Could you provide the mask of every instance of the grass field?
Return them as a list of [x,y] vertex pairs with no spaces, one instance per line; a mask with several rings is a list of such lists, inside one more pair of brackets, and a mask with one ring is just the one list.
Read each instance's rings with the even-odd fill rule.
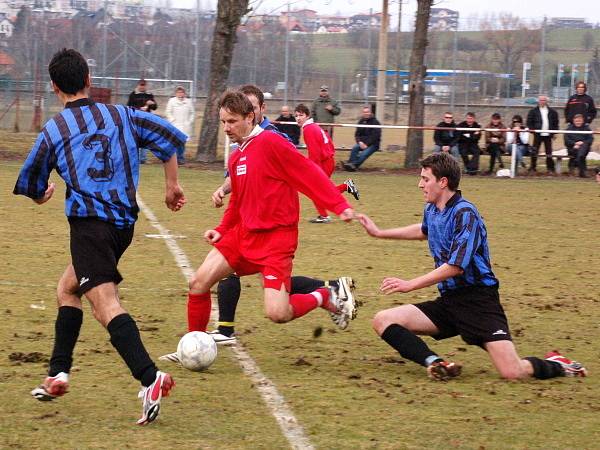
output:
[[[321,310],[292,323],[277,326],[264,318],[258,278],[246,277],[237,318],[240,341],[285,398],[316,449],[407,449],[430,448],[501,449],[596,449],[600,396],[598,345],[600,339],[597,252],[599,187],[592,182],[568,178],[547,178],[504,180],[479,177],[463,180],[463,194],[478,205],[486,221],[495,271],[501,282],[501,295],[521,355],[539,355],[555,347],[587,365],[590,378],[508,382],[499,379],[484,353],[456,338],[431,344],[441,353],[465,364],[464,375],[448,383],[429,382],[422,368],[404,361],[372,332],[369,319],[381,308],[433,298],[435,289],[385,297],[377,291],[382,278],[388,275],[412,277],[431,269],[426,243],[378,241],[368,238],[357,224],[311,225],[305,220],[314,215],[312,204],[303,198],[300,246],[295,262],[295,273],[330,278],[348,274],[357,279],[359,295],[366,303],[349,330],[337,332]],[[2,322],[0,326],[0,386],[4,395],[0,427],[0,448],[43,449],[161,448],[236,449],[283,449],[289,445],[251,382],[241,371],[231,349],[221,349],[215,365],[200,375],[169,366],[178,386],[165,402],[159,421],[143,429],[134,425],[139,413],[138,386],[110,344],[107,334],[85,308],[84,324],[76,352],[70,394],[53,403],[40,403],[30,398],[29,392],[43,377],[52,345],[55,283],[69,261],[68,234],[63,209],[63,184],[51,202],[42,206],[10,194],[31,135],[0,143],[4,160],[0,161],[0,225]],[[124,305],[137,320],[149,352],[154,358],[175,348],[179,334],[185,331],[186,282],[162,240],[145,237],[157,231],[140,215],[133,243],[119,266],[125,279],[120,288]],[[189,202],[178,214],[164,208],[162,170],[158,163],[142,167],[140,195],[171,234],[185,236],[177,241],[195,267],[200,264],[209,249],[200,239],[204,230],[217,224],[223,211],[212,209],[209,197],[222,178],[222,171],[182,168],[181,177]],[[420,221],[422,202],[416,176],[366,172],[354,176],[362,192],[355,208],[372,216],[384,228]],[[389,153],[377,163],[387,168],[399,166]],[[312,337],[317,327],[325,328],[320,338]],[[344,174],[336,173],[335,181],[342,181]]]

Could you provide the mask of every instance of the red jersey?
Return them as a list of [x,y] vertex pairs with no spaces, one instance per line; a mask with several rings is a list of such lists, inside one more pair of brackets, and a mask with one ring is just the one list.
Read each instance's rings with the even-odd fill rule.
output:
[[298,152],[294,146],[279,134],[264,131],[256,126],[252,133],[236,152],[232,153],[228,163],[232,190],[230,200],[220,225],[215,229],[222,234],[239,224],[245,229],[251,231],[273,230],[279,227],[297,227],[299,219],[299,204],[298,191],[303,193],[312,200],[338,215],[350,206],[330,180],[318,166]]
[[335,149],[331,138],[326,131],[325,131],[311,119],[308,119],[302,127],[303,139],[308,151],[308,158],[313,161],[318,165],[321,166],[323,161],[326,161],[334,157]]

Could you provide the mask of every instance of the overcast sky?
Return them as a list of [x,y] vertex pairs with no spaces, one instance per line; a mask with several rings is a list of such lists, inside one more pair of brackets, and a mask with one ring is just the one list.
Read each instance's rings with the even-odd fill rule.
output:
[[[542,19],[545,14],[548,18],[555,17],[585,17],[590,23],[600,23],[600,1],[592,0],[572,3],[573,9],[568,9],[569,3],[564,0],[448,0],[435,0],[435,7],[441,7],[458,10],[461,19],[467,19],[475,14],[482,16],[493,13],[510,12],[514,15],[524,18]],[[370,7],[375,12],[381,12],[382,0],[290,0],[289,1],[292,10],[306,8],[315,10],[322,14],[334,14],[349,15],[368,12]],[[250,0],[251,4],[259,5],[258,11],[264,13],[277,13],[283,11],[287,8],[287,2],[283,0]],[[412,23],[416,6],[416,0],[403,0],[403,29]],[[398,0],[389,0],[389,12],[392,17],[392,27],[396,28],[398,5]],[[174,6],[189,7],[195,7],[197,0],[170,0]],[[216,0],[199,0],[203,7],[216,7]]]

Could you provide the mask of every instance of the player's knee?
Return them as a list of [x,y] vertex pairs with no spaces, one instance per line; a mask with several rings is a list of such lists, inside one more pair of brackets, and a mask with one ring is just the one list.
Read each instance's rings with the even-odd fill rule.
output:
[[199,292],[204,292],[208,291],[211,287],[206,287],[205,284],[201,278],[194,274],[190,279],[188,284],[189,288],[190,291]]
[[385,309],[376,313],[372,320],[372,326],[375,331],[380,336],[385,330],[388,327],[393,323],[389,315]]
[[268,311],[267,313],[267,317],[272,321],[276,323],[285,323],[289,321],[290,320],[289,315],[283,311]]

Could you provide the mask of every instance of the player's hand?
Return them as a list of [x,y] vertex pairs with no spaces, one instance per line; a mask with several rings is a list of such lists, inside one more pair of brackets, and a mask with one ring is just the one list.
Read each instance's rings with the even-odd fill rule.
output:
[[224,191],[222,186],[221,185],[212,195],[212,199],[213,205],[217,208],[221,208],[224,204],[224,199],[226,195]]
[[378,237],[380,230],[373,221],[373,220],[364,214],[359,214],[358,213],[357,218],[360,223],[364,228],[369,235],[374,237]]
[[48,201],[53,196],[55,189],[55,183],[50,183],[48,187],[45,192],[43,197],[39,199],[35,199],[34,201],[38,204],[42,204]]
[[177,211],[181,209],[184,205],[186,201],[183,190],[179,184],[177,184],[172,186],[168,186],[167,189],[165,199],[165,203],[168,208],[173,211]]
[[213,229],[209,230],[207,230],[204,234],[204,238],[210,245],[214,244],[220,240],[222,236],[221,233]]
[[412,288],[409,281],[391,277],[389,278],[385,278],[382,282],[380,289],[384,294],[388,295],[397,292],[404,293],[411,292]]
[[339,215],[340,219],[346,222],[350,222],[354,219],[355,215],[354,210],[351,208],[347,208]]

